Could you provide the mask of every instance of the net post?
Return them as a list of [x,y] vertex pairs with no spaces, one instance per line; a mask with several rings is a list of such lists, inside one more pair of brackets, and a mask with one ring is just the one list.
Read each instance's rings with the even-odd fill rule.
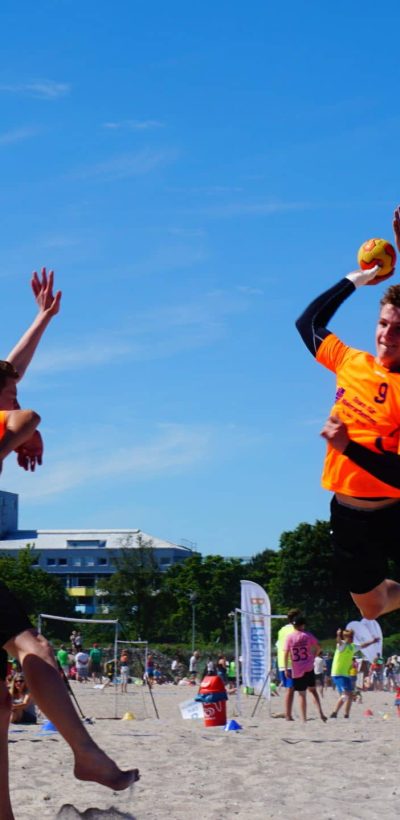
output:
[[119,624],[118,619],[115,624],[114,650],[114,678],[115,682],[114,687],[114,716],[116,719],[118,715],[118,711],[117,702],[118,701],[117,694],[118,687],[117,680],[117,663],[118,641],[118,630]]

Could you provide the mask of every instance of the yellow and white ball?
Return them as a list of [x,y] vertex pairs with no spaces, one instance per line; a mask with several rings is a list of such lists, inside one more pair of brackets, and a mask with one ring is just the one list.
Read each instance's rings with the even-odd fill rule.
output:
[[380,269],[372,280],[367,284],[374,285],[379,283],[390,277],[394,272],[396,261],[396,251],[392,244],[386,240],[378,238],[373,238],[364,242],[359,249],[357,257],[359,267],[363,270],[368,270],[379,264]]

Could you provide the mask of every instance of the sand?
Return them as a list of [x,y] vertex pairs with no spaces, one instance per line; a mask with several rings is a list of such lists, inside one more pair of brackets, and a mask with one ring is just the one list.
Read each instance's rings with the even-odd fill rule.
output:
[[[140,767],[141,779],[129,792],[114,793],[96,784],[79,782],[72,775],[72,754],[59,733],[43,732],[40,726],[15,726],[10,728],[9,742],[12,803],[16,820],[39,820],[50,817],[59,820],[94,819],[157,820],[227,820],[265,820],[269,818],[358,819],[397,818],[400,812],[399,751],[400,720],[396,713],[393,693],[379,692],[365,693],[362,704],[354,703],[349,721],[340,716],[322,724],[310,699],[308,724],[301,723],[296,705],[294,712],[296,720],[290,724],[279,716],[283,707],[283,697],[272,698],[270,704],[263,701],[253,716],[256,697],[241,695],[242,714],[238,714],[236,696],[228,698],[228,719],[235,719],[243,728],[239,731],[225,731],[221,727],[205,728],[203,720],[182,720],[179,704],[197,694],[197,687],[164,685],[154,688],[154,699],[159,715],[158,720],[147,688],[130,685],[128,695],[120,695],[116,704],[112,689],[96,690],[89,684],[74,684],[73,689],[84,715],[94,719],[87,729],[99,744],[124,768]],[[322,703],[328,716],[332,710],[337,696],[329,689]],[[128,711],[136,715],[134,720],[113,719],[116,706],[119,717]],[[364,716],[367,709],[374,713],[371,717]]]

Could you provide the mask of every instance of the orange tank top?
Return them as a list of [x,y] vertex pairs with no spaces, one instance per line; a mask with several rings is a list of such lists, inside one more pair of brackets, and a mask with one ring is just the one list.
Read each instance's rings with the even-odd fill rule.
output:
[[[396,454],[400,454],[400,374],[392,372],[378,363],[371,354],[346,346],[336,335],[331,333],[322,342],[317,352],[317,360],[336,374],[337,379],[335,400],[330,414],[338,416],[346,425],[350,439],[376,452],[382,452],[382,448],[387,451]],[[322,475],[322,486],[329,490],[351,496],[368,498],[381,497],[400,498],[400,489],[395,488],[376,478],[353,462],[328,444]]]
[[6,428],[6,423],[8,412],[3,410],[0,410],[0,439],[2,439],[5,434]]

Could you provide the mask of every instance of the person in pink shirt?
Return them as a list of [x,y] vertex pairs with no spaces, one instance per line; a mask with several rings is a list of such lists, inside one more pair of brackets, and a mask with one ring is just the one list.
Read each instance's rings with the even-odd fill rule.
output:
[[[306,697],[307,689],[309,689],[316,703],[322,721],[326,722],[327,718],[323,713],[320,700],[316,688],[314,668],[314,660],[316,655],[320,649],[318,642],[314,635],[304,630],[305,622],[305,617],[299,614],[292,621],[295,631],[287,636],[284,649],[285,671],[286,676],[292,674],[294,691],[299,692],[300,702],[300,708],[302,720],[306,723],[307,717],[307,704]],[[290,656],[292,669],[287,669],[289,657]]]

